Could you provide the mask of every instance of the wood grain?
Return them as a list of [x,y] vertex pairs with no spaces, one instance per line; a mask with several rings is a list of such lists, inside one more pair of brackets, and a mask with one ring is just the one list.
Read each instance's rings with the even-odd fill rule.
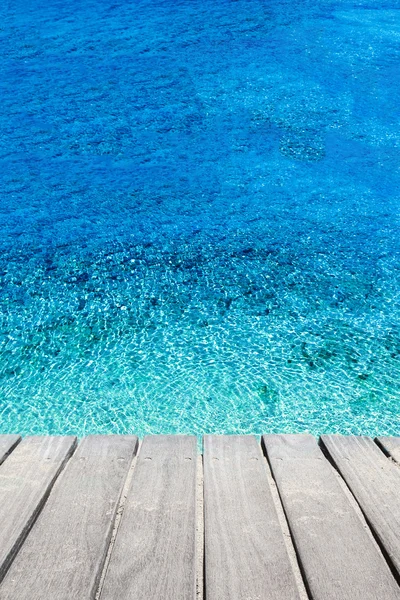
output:
[[101,595],[101,600],[149,599],[154,600],[194,600],[196,572],[195,556],[196,502],[196,458],[197,440],[193,436],[151,436],[145,438],[137,461],[117,536],[106,575]]
[[375,439],[381,447],[398,463],[400,464],[400,437],[391,437],[379,437]]
[[0,435],[0,466],[4,461],[14,449],[21,440],[21,437],[18,435],[11,434],[7,435]]
[[120,496],[138,441],[135,436],[90,436],[84,439],[58,479],[42,512],[0,586],[0,600],[41,600],[88,600],[94,597],[109,543]]
[[205,583],[207,600],[265,599],[274,600],[297,600],[299,596],[283,535],[267,478],[267,465],[259,444],[253,436],[204,436],[204,496],[205,518]]
[[323,435],[321,440],[360,506],[370,525],[400,576],[400,467],[387,458],[370,437],[360,436]]
[[0,468],[0,580],[3,578],[16,553],[30,530],[46,499],[55,480],[71,454],[76,444],[76,437],[50,437],[26,437],[16,448]]
[[385,560],[372,536],[356,511],[338,480],[338,475],[323,455],[314,438],[308,435],[265,435],[262,440],[279,490],[308,589],[313,600],[379,600],[400,600],[400,590]]

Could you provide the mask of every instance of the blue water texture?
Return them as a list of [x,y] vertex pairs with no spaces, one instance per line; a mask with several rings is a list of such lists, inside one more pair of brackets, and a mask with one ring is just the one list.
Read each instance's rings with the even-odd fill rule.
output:
[[244,433],[281,432],[399,434],[400,370],[400,13],[398,0],[192,0],[4,0],[0,5],[0,129],[0,431],[26,434],[153,433]]

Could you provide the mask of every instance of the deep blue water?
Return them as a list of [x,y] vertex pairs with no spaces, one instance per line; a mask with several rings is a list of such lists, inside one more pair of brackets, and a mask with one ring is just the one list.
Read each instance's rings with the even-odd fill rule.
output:
[[0,431],[27,433],[151,432],[246,433],[303,431],[381,434],[399,434],[400,291],[400,11],[395,0],[366,1],[334,0],[67,0],[4,0],[0,5],[0,189]]

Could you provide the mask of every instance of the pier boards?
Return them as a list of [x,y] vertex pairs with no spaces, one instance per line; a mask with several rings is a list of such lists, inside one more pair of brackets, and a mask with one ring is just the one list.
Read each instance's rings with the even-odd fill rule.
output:
[[140,443],[136,436],[89,436],[79,441],[73,437],[27,437],[22,439],[17,435],[0,436],[0,600],[202,600],[349,600],[400,600],[400,439],[325,435],[318,440],[308,435],[222,436],[205,436],[202,454],[195,436],[148,436]]

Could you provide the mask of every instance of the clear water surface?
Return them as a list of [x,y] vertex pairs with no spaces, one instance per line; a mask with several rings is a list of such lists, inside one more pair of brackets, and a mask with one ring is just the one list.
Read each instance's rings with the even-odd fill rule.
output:
[[378,434],[399,434],[400,316],[400,217],[400,10],[393,0],[32,0],[4,0],[0,5],[1,76],[0,81],[0,394],[1,432],[39,433],[137,432],[245,433],[306,431]]

